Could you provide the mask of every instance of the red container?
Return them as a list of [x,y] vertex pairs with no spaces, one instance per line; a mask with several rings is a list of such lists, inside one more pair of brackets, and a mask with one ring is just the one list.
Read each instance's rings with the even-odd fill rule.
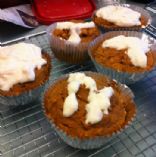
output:
[[32,8],[36,17],[39,22],[45,24],[49,24],[58,21],[62,21],[76,19],[84,19],[90,17],[95,9],[95,3],[91,0],[34,0],[32,4]]

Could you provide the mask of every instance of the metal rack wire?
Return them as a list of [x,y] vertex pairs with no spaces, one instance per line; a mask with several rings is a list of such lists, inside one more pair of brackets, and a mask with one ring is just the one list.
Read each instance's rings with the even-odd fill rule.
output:
[[[63,157],[65,156],[70,157],[84,157],[88,156],[91,157],[95,156],[116,157],[131,157],[135,156],[140,157],[152,157],[156,156],[156,100],[155,96],[156,90],[156,68],[148,76],[142,80],[130,86],[135,95],[135,100],[138,109],[137,116],[135,120],[130,127],[124,130],[121,134],[117,136],[108,143],[99,149],[92,150],[86,151],[72,148],[64,143],[57,135],[45,117],[43,113],[41,108],[41,104],[39,100],[30,104],[22,106],[16,107],[4,108],[0,113],[0,155],[4,157],[46,157],[56,157],[54,156]],[[83,65],[72,65],[64,63],[59,61],[53,56],[53,80],[57,79],[61,75],[69,72],[89,70],[96,71],[93,65],[90,61]],[[22,40],[33,43],[39,46],[48,52],[51,52],[46,33],[42,33]]]

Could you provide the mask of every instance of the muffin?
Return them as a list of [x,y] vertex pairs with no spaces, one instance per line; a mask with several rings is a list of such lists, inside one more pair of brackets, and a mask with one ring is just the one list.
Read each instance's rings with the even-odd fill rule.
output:
[[133,99],[133,95],[129,88],[125,85],[119,84],[115,81],[111,80],[107,77],[98,73],[90,72],[81,73],[80,71],[76,73],[72,73],[68,75],[64,76],[58,80],[51,86],[47,89],[43,97],[43,107],[46,116],[54,127],[56,131],[65,142],[75,148],[88,149],[98,148],[107,142],[115,135],[127,126],[132,120],[136,112],[136,108]]
[[47,53],[41,52],[40,48],[32,44],[26,43],[17,43],[19,44],[9,45],[11,46],[0,47],[0,97],[0,101],[2,105],[21,105],[26,104],[40,97],[40,95],[44,88],[44,86],[50,75],[51,65],[51,57]]
[[51,48],[54,54],[59,60],[74,64],[76,64],[83,63],[89,59],[87,51],[87,47],[89,43],[99,35],[99,32],[93,22],[71,21],[69,22],[59,22],[55,23],[48,27],[47,31],[50,41]]
[[145,76],[154,68],[156,61],[156,51],[154,45],[154,39],[147,36],[146,34],[138,32],[130,31],[115,31],[113,32],[109,32],[99,37],[92,42],[89,47],[89,54],[91,58],[95,65],[96,69],[100,72],[108,75],[112,78],[117,80],[123,83],[134,83],[134,82],[139,80]]
[[96,11],[95,12],[93,15],[93,20],[98,27],[103,31],[116,30],[140,30],[143,28],[147,27],[151,22],[151,17],[149,13],[145,10],[139,7],[133,5],[125,4],[116,4],[112,5],[109,5],[101,8]]

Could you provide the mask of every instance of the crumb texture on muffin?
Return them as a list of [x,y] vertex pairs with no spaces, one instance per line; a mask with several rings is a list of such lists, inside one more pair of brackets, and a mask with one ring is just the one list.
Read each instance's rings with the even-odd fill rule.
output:
[[76,94],[76,96],[78,100],[78,109],[72,116],[68,117],[64,117],[63,114],[63,108],[64,102],[68,94],[67,85],[68,87],[68,78],[62,79],[57,82],[51,87],[48,90],[45,94],[44,99],[44,104],[45,112],[47,116],[58,128],[62,130],[69,135],[73,137],[84,138],[90,138],[98,136],[105,136],[110,135],[115,132],[118,131],[126,125],[128,124],[128,123],[134,115],[135,113],[135,106],[133,101],[132,101],[130,96],[124,94],[119,87],[116,82],[108,80],[108,78],[104,77],[100,77],[95,74],[88,74],[86,75],[94,79],[97,85],[97,89],[99,90],[103,88],[104,87],[112,87],[114,91],[113,95],[110,99],[111,105],[109,110],[109,114],[104,114],[104,115],[101,121],[95,124],[85,123],[86,117],[86,104],[88,103],[88,99],[89,89],[84,85],[80,85],[80,87]]
[[129,72],[141,72],[148,71],[152,69],[154,65],[154,57],[149,45],[147,42],[140,39],[136,37],[129,37],[121,36],[122,35],[114,37],[101,42],[94,46],[91,51],[92,55],[96,62],[106,67],[112,68],[118,71]]
[[0,95],[7,96],[17,96],[22,93],[30,90],[40,86],[46,81],[47,81],[50,73],[51,63],[50,64],[51,60],[49,55],[45,53],[41,53],[41,49],[38,47],[32,44],[24,43],[20,43],[9,46],[3,47],[2,47],[0,51],[0,67],[1,67],[0,71],[1,75],[0,80],[0,85],[1,89],[0,90]]
[[73,43],[85,43],[89,42],[99,35],[99,31],[98,30],[94,24],[94,22],[80,22],[82,23],[78,22],[58,22],[55,30],[52,32],[54,36],[59,37],[61,39],[63,39],[69,41]]
[[63,108],[63,116],[68,117],[72,116],[78,109],[78,101],[76,95],[76,94],[82,84],[83,85],[89,90],[89,92],[87,100],[88,102],[85,109],[87,111],[86,114],[86,118],[85,123],[88,124],[93,124],[97,123],[102,120],[104,114],[108,114],[109,113],[108,111],[110,107],[110,99],[114,92],[112,88],[113,87],[105,87],[99,90],[97,89],[96,82],[91,77],[87,76],[83,73],[77,72],[78,73],[73,73],[69,74],[67,90],[68,90],[68,95],[65,100]]
[[112,28],[125,27],[129,28],[128,27],[132,28],[134,27],[139,28],[147,25],[148,22],[142,14],[138,12],[133,10],[130,8],[123,6],[116,6],[111,5],[98,9],[94,16],[93,15],[93,20],[97,25],[102,26],[106,28]]

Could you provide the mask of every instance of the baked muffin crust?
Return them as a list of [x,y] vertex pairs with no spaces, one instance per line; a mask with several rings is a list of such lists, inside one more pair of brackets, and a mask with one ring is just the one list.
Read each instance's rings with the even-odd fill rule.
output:
[[111,98],[111,107],[108,115],[104,115],[103,119],[98,123],[96,124],[86,124],[85,122],[86,112],[85,107],[87,103],[87,99],[89,91],[90,90],[86,89],[84,85],[81,85],[79,90],[76,95],[78,100],[79,107],[78,111],[74,113],[71,117],[64,117],[63,114],[63,106],[65,99],[66,98],[68,94],[67,89],[67,78],[57,81],[54,85],[49,88],[45,94],[44,99],[44,103],[45,113],[50,120],[60,129],[62,130],[69,135],[73,137],[84,138],[90,138],[98,136],[106,136],[118,131],[126,125],[127,125],[134,115],[136,111],[134,103],[131,99],[131,97],[122,93],[121,89],[117,84],[115,81],[111,81],[107,79],[109,78],[104,77],[100,77],[95,74],[90,74],[86,76],[88,76],[92,77],[96,82],[98,90],[99,90],[105,86],[111,86],[114,90],[114,94]]
[[[80,43],[87,43],[91,41],[99,35],[100,33],[96,26],[92,27],[86,28],[81,28],[80,31],[79,36],[81,40]],[[71,34],[71,30],[69,29],[61,29],[57,28],[52,32],[54,36],[61,38],[61,39],[68,40]],[[84,24],[86,23],[83,21],[77,20],[77,21],[75,20],[73,21],[69,21],[76,24],[81,24],[79,23]]]
[[42,57],[48,62],[39,69],[35,69],[35,80],[33,81],[31,81],[23,83],[19,83],[15,85],[8,91],[6,91],[0,90],[0,95],[3,96],[17,96],[24,92],[34,89],[40,86],[45,83],[48,79],[50,74],[51,66],[51,60],[50,56],[46,53],[42,52]]
[[93,47],[91,51],[92,55],[96,62],[103,66],[108,67],[114,69],[118,71],[127,72],[141,72],[148,71],[152,69],[154,65],[154,59],[152,51],[150,50],[146,53],[147,59],[147,66],[144,68],[133,65],[130,59],[126,53],[124,52],[128,51],[126,49],[122,50],[117,50],[113,48],[108,48],[110,47],[104,48],[102,47],[102,43],[105,41],[103,41],[99,43],[94,47]]

